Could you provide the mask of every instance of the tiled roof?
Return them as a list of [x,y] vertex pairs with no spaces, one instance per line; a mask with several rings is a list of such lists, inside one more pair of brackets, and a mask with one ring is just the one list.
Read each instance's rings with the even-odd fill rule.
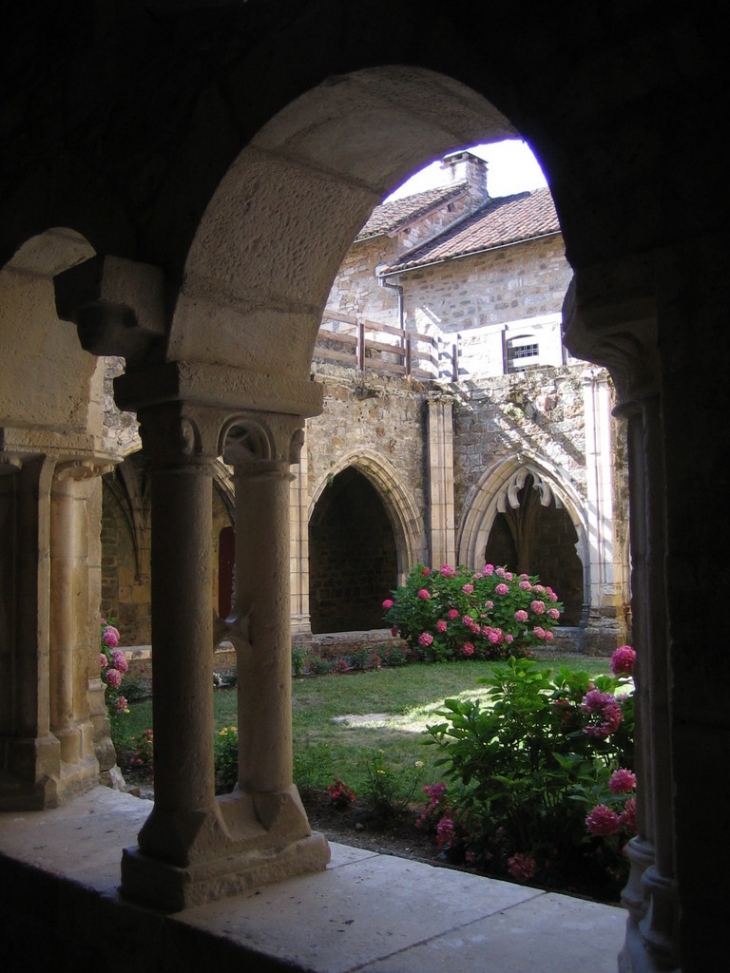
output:
[[466,186],[465,182],[453,185],[424,191],[410,196],[384,203],[376,207],[368,220],[359,233],[356,239],[360,241],[371,237],[393,233],[413,220],[422,216],[434,209],[438,209],[449,201],[464,193]]
[[472,215],[446,230],[430,241],[405,254],[386,269],[385,273],[396,273],[447,260],[560,232],[560,226],[549,189],[543,188],[506,197],[497,198],[489,201]]

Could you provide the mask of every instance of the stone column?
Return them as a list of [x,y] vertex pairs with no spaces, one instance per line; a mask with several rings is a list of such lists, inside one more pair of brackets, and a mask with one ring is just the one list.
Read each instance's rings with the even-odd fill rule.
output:
[[89,698],[90,658],[93,657],[98,672],[98,642],[90,614],[94,612],[88,598],[90,571],[88,546],[90,527],[87,509],[94,478],[106,469],[90,461],[72,460],[56,464],[51,500],[50,558],[51,572],[50,633],[50,700],[51,730],[60,742],[63,765],[63,797],[96,783],[99,767],[94,751],[94,728],[91,721]]
[[142,439],[151,461],[152,589],[153,724],[155,784],[155,805],[139,836],[139,852],[125,854],[122,873],[122,889],[155,898],[145,883],[163,881],[154,863],[165,863],[182,870],[214,856],[217,847],[223,843],[223,833],[215,803],[213,755],[213,635],[211,606],[212,566],[212,456],[200,447],[197,425],[175,405],[140,412]]
[[[289,602],[289,430],[284,457],[267,447],[277,437],[254,420],[230,420],[225,410],[180,402],[140,410],[142,439],[152,463],[152,627],[155,805],[133,849],[125,849],[122,864],[122,891],[174,911],[286,877],[323,868],[330,855],[325,839],[312,833],[292,781]],[[236,467],[238,556],[235,606],[229,620],[214,619],[211,610],[212,558],[212,463],[229,431],[226,460]],[[240,781],[234,793],[216,799],[214,789],[213,736],[213,644],[227,636],[236,645],[238,661]]]
[[624,296],[619,281],[630,280],[635,289],[643,268],[602,268],[573,281],[565,302],[566,344],[573,353],[609,368],[620,400],[616,412],[628,418],[628,464],[631,505],[632,602],[634,646],[636,650],[635,685],[637,804],[638,835],[626,845],[632,869],[623,897],[629,911],[626,939],[618,961],[621,973],[655,973],[677,969],[679,961],[678,929],[679,903],[675,877],[674,784],[671,759],[670,668],[666,566],[667,511],[660,365],[654,299],[631,292]]
[[311,624],[309,608],[309,559],[308,536],[308,459],[306,441],[301,449],[299,463],[294,465],[294,474],[290,488],[291,557],[290,562],[291,596],[291,633],[301,636],[311,635]]
[[302,442],[301,421],[296,417],[267,416],[265,429],[258,423],[238,425],[229,432],[224,459],[233,466],[236,497],[236,567],[237,587],[233,616],[246,621],[246,638],[231,636],[238,650],[238,675],[239,791],[252,797],[255,814],[267,829],[282,828],[295,840],[311,832],[292,779],[290,578],[290,462],[297,459]]
[[428,399],[428,468],[430,548],[431,564],[437,567],[446,563],[454,565],[456,557],[454,489],[453,429],[453,413],[451,399]]
[[608,375],[603,369],[589,369],[582,375],[585,430],[585,443],[588,555],[588,622],[583,639],[584,650],[609,652],[616,647],[618,626],[616,619],[617,597],[614,566],[615,556],[613,518],[613,476],[611,414],[611,392]]
[[55,807],[60,799],[61,752],[58,739],[51,733],[49,655],[50,585],[50,498],[56,458],[46,456],[10,457],[5,454],[3,467],[10,475],[3,477],[2,503],[3,511],[3,575],[8,585],[7,613],[3,621],[2,688],[8,706],[2,708],[3,780],[0,786],[0,807],[4,810]]

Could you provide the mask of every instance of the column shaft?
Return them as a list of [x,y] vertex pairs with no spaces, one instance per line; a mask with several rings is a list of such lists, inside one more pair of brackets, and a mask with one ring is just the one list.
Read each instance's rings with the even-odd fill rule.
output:
[[214,802],[214,774],[212,745],[213,703],[211,580],[212,542],[211,538],[212,480],[207,466],[188,466],[153,471],[152,496],[152,644],[154,671],[153,696],[153,720],[155,779],[155,807],[165,811],[183,812],[207,808]]
[[239,654],[238,672],[239,740],[239,786],[242,790],[262,793],[284,791],[292,785],[289,541],[289,475],[287,463],[271,463],[257,467],[236,469],[236,553],[237,575],[236,612],[249,615],[249,648]]

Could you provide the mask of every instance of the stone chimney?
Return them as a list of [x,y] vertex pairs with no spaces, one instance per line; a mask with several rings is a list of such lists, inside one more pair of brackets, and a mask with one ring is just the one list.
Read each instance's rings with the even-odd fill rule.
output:
[[448,172],[450,183],[467,182],[470,196],[474,199],[475,205],[480,205],[489,199],[487,184],[488,165],[486,161],[473,154],[468,150],[462,150],[445,155],[441,163],[441,168]]

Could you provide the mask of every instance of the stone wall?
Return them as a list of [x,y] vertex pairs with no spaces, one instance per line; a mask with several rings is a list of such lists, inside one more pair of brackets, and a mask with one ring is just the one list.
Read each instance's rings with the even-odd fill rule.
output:
[[565,259],[563,241],[559,234],[423,268],[400,275],[400,283],[404,285],[406,320],[409,329],[431,334],[435,328],[447,334],[548,314],[560,309],[572,275],[571,268]]
[[[307,421],[308,492],[310,509],[326,485],[328,478],[352,463],[375,484],[386,504],[398,504],[396,486],[401,485],[416,511],[425,512],[427,499],[424,458],[425,412],[426,387],[411,380],[381,376],[367,372],[362,380],[354,370],[328,365],[316,365],[316,379],[324,384],[324,409],[321,415]],[[422,536],[418,541],[419,553],[425,557],[426,539]]]

